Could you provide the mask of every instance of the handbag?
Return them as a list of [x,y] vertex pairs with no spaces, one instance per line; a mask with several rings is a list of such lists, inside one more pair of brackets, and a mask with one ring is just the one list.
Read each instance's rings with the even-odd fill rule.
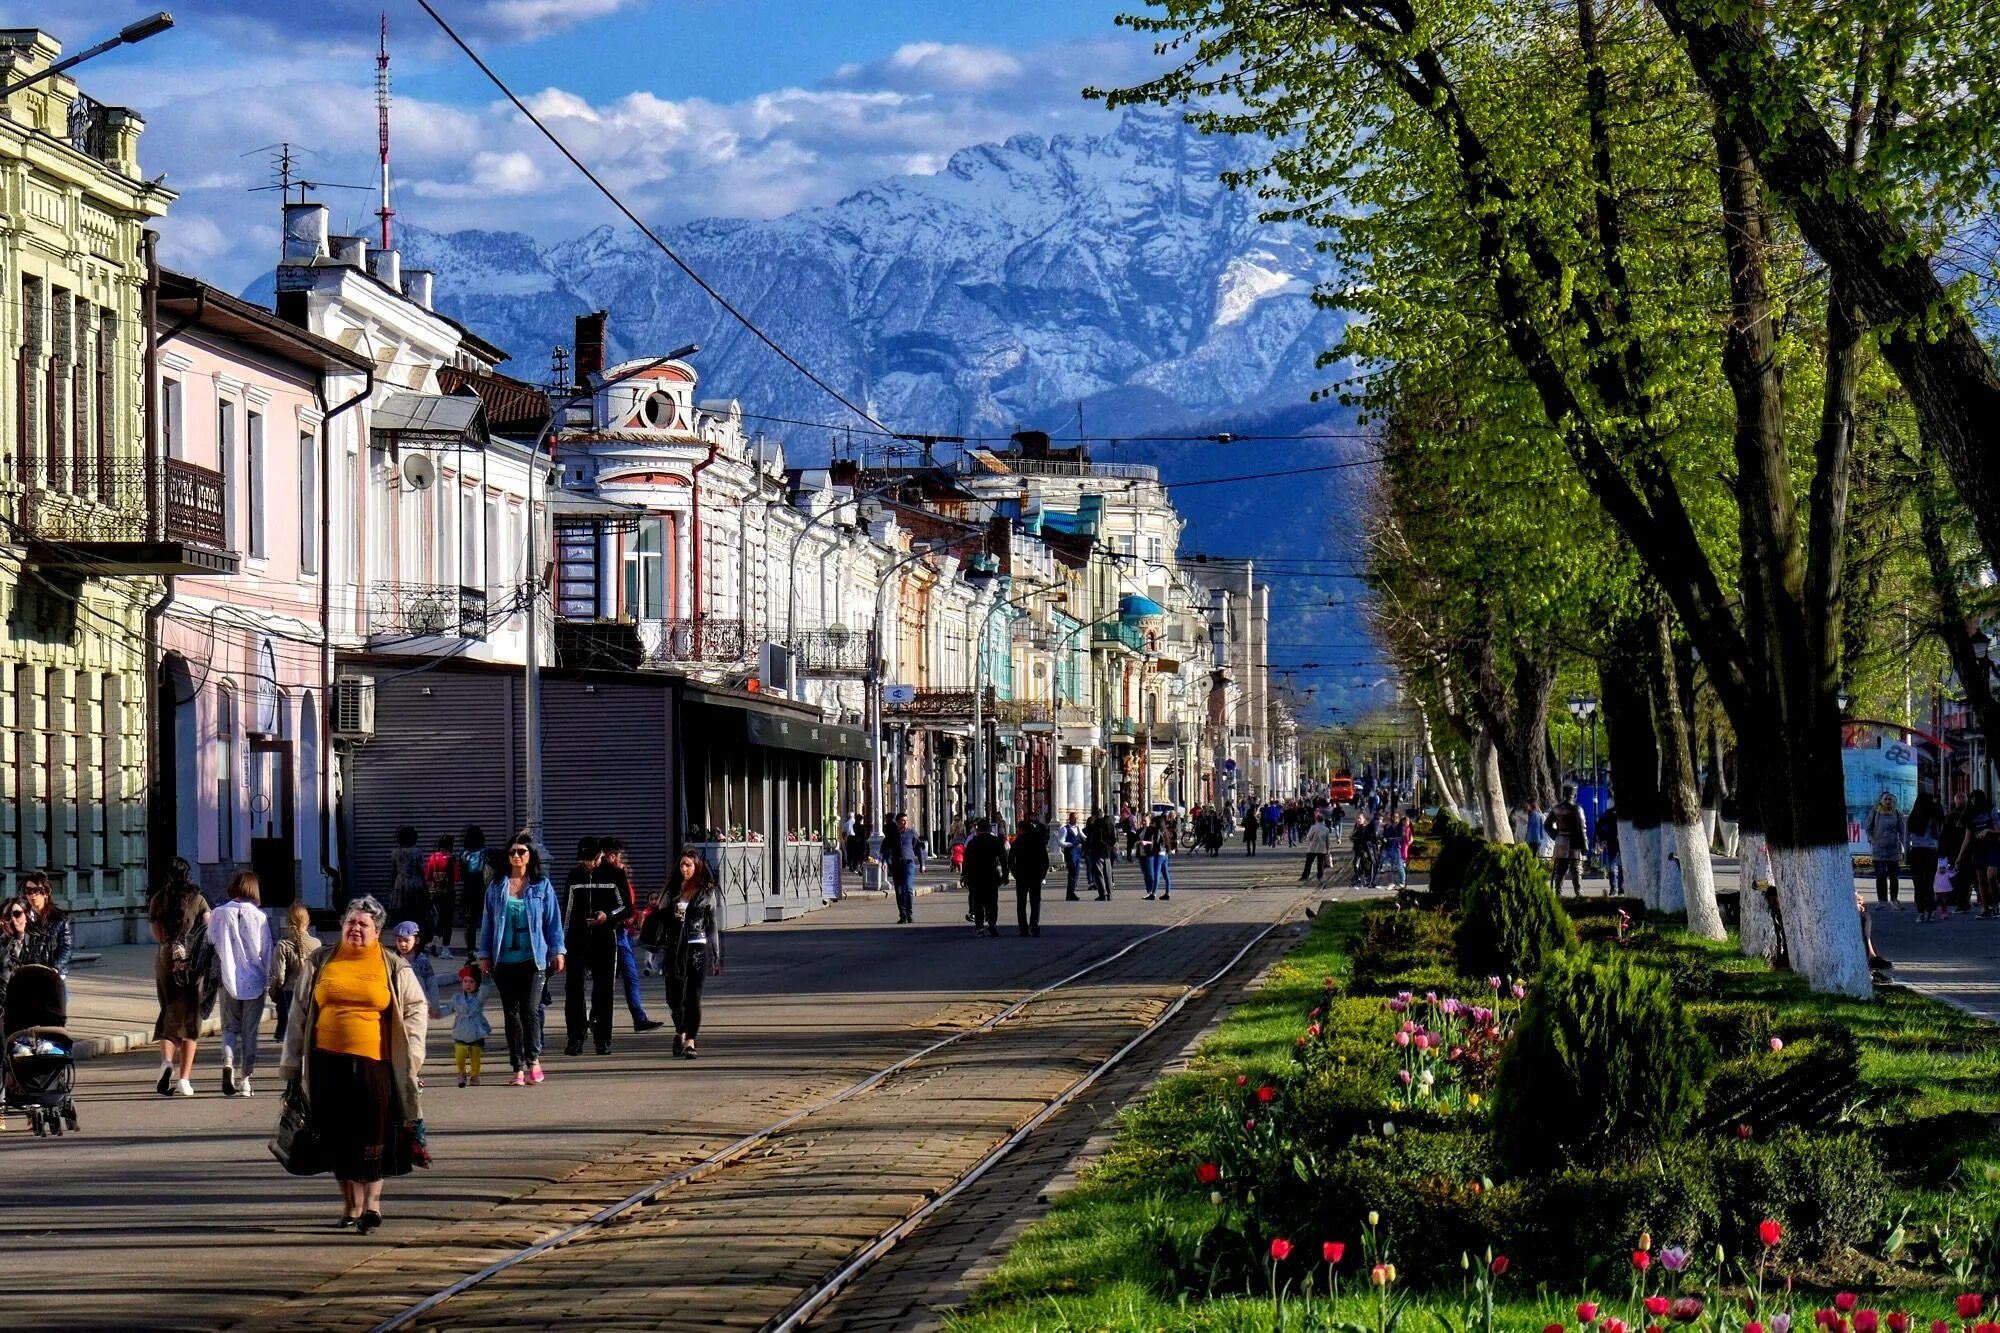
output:
[[664,949],[672,946],[677,922],[676,914],[666,909],[664,904],[656,904],[648,908],[641,925],[639,939],[646,949]]
[[329,1167],[325,1147],[311,1124],[310,1107],[301,1084],[294,1082],[286,1088],[276,1134],[268,1145],[269,1151],[289,1174],[300,1176],[323,1174]]

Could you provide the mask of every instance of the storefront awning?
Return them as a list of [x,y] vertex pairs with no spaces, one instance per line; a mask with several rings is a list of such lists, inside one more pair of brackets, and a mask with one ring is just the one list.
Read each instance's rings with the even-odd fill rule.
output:
[[1166,612],[1165,608],[1155,601],[1145,596],[1137,594],[1127,594],[1120,598],[1120,618],[1128,621],[1142,618],[1164,616]]
[[853,760],[866,759],[870,753],[868,733],[859,728],[830,723],[773,703],[689,686],[684,697],[689,704],[728,712],[743,718],[745,744]]

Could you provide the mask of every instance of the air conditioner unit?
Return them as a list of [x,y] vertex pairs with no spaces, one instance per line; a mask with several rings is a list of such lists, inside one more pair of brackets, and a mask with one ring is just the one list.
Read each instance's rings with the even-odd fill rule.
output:
[[374,733],[375,684],[372,679],[360,676],[341,676],[334,681],[332,708],[332,731],[336,739],[370,739]]
[[788,697],[797,694],[795,662],[795,651],[781,645],[766,642],[761,648],[759,654],[758,672],[764,691],[780,693]]

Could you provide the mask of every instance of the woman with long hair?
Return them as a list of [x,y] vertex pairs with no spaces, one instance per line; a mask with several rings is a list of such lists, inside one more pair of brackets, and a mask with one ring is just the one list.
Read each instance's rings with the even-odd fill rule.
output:
[[1906,861],[1911,877],[1920,923],[1936,920],[1937,908],[1935,889],[1937,869],[1940,858],[1944,812],[1933,792],[1924,789],[1916,798],[1905,820],[1907,839]]
[[296,901],[288,909],[284,928],[277,939],[270,968],[269,993],[277,1015],[274,1040],[282,1051],[286,1039],[294,994],[300,977],[304,974],[313,955],[322,948],[322,941],[312,932],[310,912],[302,902]]
[[148,906],[148,923],[156,943],[155,977],[159,1011],[154,1034],[161,1046],[162,1065],[156,1089],[159,1094],[193,1097],[192,1075],[202,1020],[215,1001],[213,954],[207,931],[209,904],[193,880],[190,863],[178,857],[171,862],[169,881],[152,894]]
[[366,896],[350,901],[343,914],[338,945],[313,956],[296,989],[280,1074],[303,1095],[314,1133],[324,1148],[343,1197],[343,1212],[336,1225],[365,1235],[381,1224],[380,1203],[384,1176],[409,1173],[412,1153],[409,1126],[422,1120],[418,1077],[424,1060],[428,1002],[410,964],[381,943],[386,911],[376,899]]
[[544,872],[538,850],[525,834],[509,840],[505,870],[487,889],[477,951],[480,968],[494,980],[501,999],[514,1087],[545,1081],[541,1064],[542,1032],[540,1008],[546,971],[563,972],[566,946],[558,894]]
[[68,914],[55,903],[48,876],[45,872],[35,870],[22,878],[21,895],[29,911],[29,936],[27,947],[30,961],[53,967],[62,977],[67,978],[73,954],[73,925]]
[[663,890],[655,909],[672,912],[673,922],[666,937],[670,942],[664,971],[666,999],[676,1031],[674,1054],[691,1060],[697,1057],[696,1042],[701,1022],[701,995],[704,976],[712,959],[719,958],[720,936],[715,923],[715,885],[705,858],[691,848],[683,851],[678,863],[678,878]]

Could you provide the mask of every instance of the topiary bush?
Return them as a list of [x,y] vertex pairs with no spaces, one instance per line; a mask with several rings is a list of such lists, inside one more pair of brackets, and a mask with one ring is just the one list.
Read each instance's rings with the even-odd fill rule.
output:
[[1501,1062],[1492,1107],[1498,1157],[1514,1173],[1549,1171],[1567,1166],[1600,1167],[1629,1154],[1654,1149],[1686,1128],[1700,1104],[1711,1054],[1667,978],[1621,955],[1555,954],[1530,991],[1513,1041]]
[[1502,1220],[1496,1225],[1511,1257],[1522,1264],[1524,1274],[1555,1281],[1580,1278],[1606,1250],[1649,1232],[1660,1244],[1699,1250],[1712,1243],[1718,1232],[1719,1203],[1707,1150],[1700,1145],[1684,1142],[1597,1169],[1571,1168],[1521,1183],[1519,1214]]
[[1755,1253],[1757,1226],[1765,1217],[1780,1221],[1784,1229],[1786,1252],[1816,1264],[1876,1238],[1888,1195],[1888,1179],[1873,1143],[1862,1133],[1820,1134],[1790,1128],[1767,1137],[1728,1141],[1714,1150],[1716,1189],[1720,1205],[1720,1241],[1734,1253]]
[[1455,910],[1460,903],[1468,869],[1477,853],[1488,844],[1464,822],[1453,820],[1455,828],[1442,836],[1429,873],[1428,887],[1433,900],[1446,910]]
[[1539,971],[1552,956],[1576,944],[1575,932],[1534,852],[1525,846],[1482,844],[1468,869],[1456,937],[1458,968],[1468,975],[1529,976]]

